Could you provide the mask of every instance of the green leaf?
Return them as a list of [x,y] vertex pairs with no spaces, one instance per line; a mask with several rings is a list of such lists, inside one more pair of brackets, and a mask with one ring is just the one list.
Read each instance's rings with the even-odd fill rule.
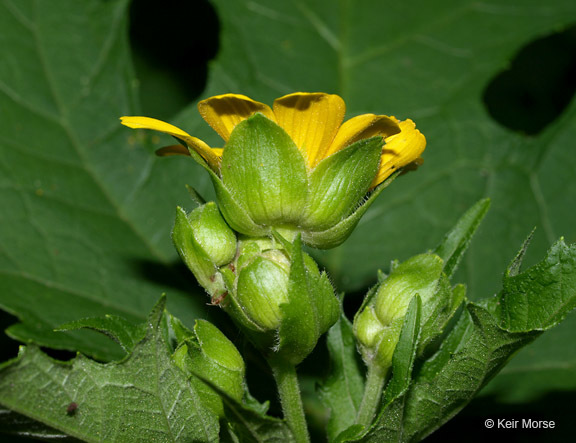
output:
[[[79,350],[102,360],[118,359],[123,353],[116,343],[91,331],[53,332],[59,325],[85,317],[121,316],[134,323],[142,322],[162,292],[167,292],[170,306],[188,325],[205,312],[204,300],[190,295],[195,289],[174,268],[177,257],[169,238],[175,204],[189,201],[183,181],[173,180],[200,171],[189,161],[184,164],[155,158],[151,135],[135,133],[119,125],[118,117],[136,113],[136,93],[127,38],[128,0],[79,2],[72,0],[41,2],[1,0],[0,19],[2,55],[0,59],[0,198],[4,208],[0,223],[0,306],[22,322],[9,328],[8,334],[19,340],[60,349]],[[208,187],[195,184],[203,194]]]
[[[536,330],[546,330],[556,325],[566,317],[576,306],[576,245],[567,246],[562,239],[554,244],[543,261],[522,273],[517,274],[520,264],[514,264],[512,268],[504,278],[503,291],[499,294],[498,313],[501,320],[501,327],[511,331],[518,332]],[[523,255],[524,248],[519,255]]]
[[511,333],[500,328],[495,318],[485,309],[474,304],[469,304],[465,313],[457,326],[443,343],[438,353],[422,367],[409,392],[404,413],[404,429],[407,441],[418,441],[441,426],[463,408],[473,397],[506,363],[512,354],[538,337],[539,332],[521,333]]
[[[323,256],[337,288],[352,290],[371,283],[376,270],[391,257],[406,258],[429,246],[453,225],[460,213],[481,197],[492,197],[493,207],[459,271],[472,299],[498,292],[501,272],[528,229],[537,224],[543,235],[536,238],[526,261],[542,254],[561,233],[572,240],[576,232],[571,209],[576,193],[574,176],[575,160],[570,148],[576,135],[576,108],[574,104],[543,133],[530,137],[509,131],[491,119],[481,98],[488,84],[522,47],[535,39],[563,29],[576,17],[576,4],[571,0],[507,0],[497,5],[453,1],[429,2],[413,0],[392,5],[378,1],[328,3],[324,0],[265,3],[215,0],[221,27],[218,59],[210,65],[209,84],[203,95],[237,91],[268,103],[282,94],[298,90],[339,92],[346,100],[349,116],[367,112],[395,114],[401,119],[412,117],[429,141],[423,167],[405,176],[379,197],[347,243]],[[205,312],[203,295],[190,296],[190,283],[172,269],[177,257],[168,238],[174,207],[189,200],[183,185],[190,182],[208,199],[213,192],[203,169],[184,158],[155,159],[151,152],[164,144],[153,136],[118,128],[117,116],[138,113],[126,34],[127,1],[93,1],[55,0],[48,2],[1,0],[0,23],[3,55],[0,59],[0,195],[6,209],[0,219],[0,306],[22,321],[8,330],[15,338],[56,348],[79,349],[105,360],[120,357],[123,351],[109,340],[89,331],[52,333],[54,326],[88,316],[119,315],[135,322],[142,321],[160,293],[168,291],[170,307],[189,325]],[[513,360],[498,391],[516,399],[551,389],[576,388],[576,349],[572,345],[576,322],[574,315]],[[185,131],[222,146],[191,105],[178,119]]]
[[309,201],[304,216],[306,225],[313,231],[321,231],[335,225],[355,210],[358,203],[366,194],[376,174],[381,156],[383,141],[381,137],[375,137],[370,139],[359,141],[321,161],[314,169],[309,179],[310,192]]
[[80,355],[68,363],[51,359],[35,346],[23,347],[18,357],[2,366],[0,374],[0,402],[7,407],[44,423],[69,435],[88,441],[107,441],[111,440],[134,441],[215,441],[218,437],[218,419],[203,404],[202,398],[183,372],[174,365],[162,332],[161,322],[165,302],[163,298],[150,314],[147,335],[124,361],[101,364]]
[[505,276],[503,289],[497,299],[486,299],[483,306],[472,303],[468,304],[467,310],[460,318],[459,322],[443,342],[438,352],[423,365],[410,391],[406,406],[406,430],[409,440],[421,439],[439,427],[464,407],[473,397],[508,361],[517,350],[531,342],[545,330],[557,325],[576,304],[576,266],[574,246],[567,246],[560,240],[551,249],[543,261],[523,272],[512,276]]
[[83,328],[90,329],[103,333],[118,343],[126,352],[130,353],[134,347],[144,336],[146,332],[146,328],[144,324],[135,325],[124,318],[117,316],[107,315],[104,317],[94,317],[82,319],[61,325],[55,330],[59,331],[74,330]]
[[523,244],[521,248],[518,252],[516,256],[510,264],[506,272],[506,276],[513,276],[517,275],[520,271],[523,260],[530,244],[533,238],[536,228],[534,228],[530,234],[526,239]]
[[[421,347],[419,340],[426,339],[426,332],[418,333],[409,340],[412,349],[411,360],[402,354],[399,343],[394,353],[393,366],[393,377],[385,393],[383,411],[369,432],[362,437],[362,441],[419,441],[442,425],[462,409],[488,381],[494,377],[518,350],[538,337],[544,330],[554,326],[563,319],[576,301],[576,262],[574,258],[575,249],[560,241],[553,246],[544,260],[522,273],[518,273],[522,255],[526,252],[526,242],[514,261],[512,276],[508,273],[504,279],[504,288],[498,298],[485,299],[481,305],[469,303],[453,329],[443,341],[437,353],[417,367],[413,382],[410,376],[416,350]],[[510,318],[520,318],[521,330],[505,330]],[[459,303],[463,298],[464,287],[457,285],[454,289],[454,299]],[[353,427],[340,436],[343,440],[356,438]],[[533,305],[536,298],[546,301],[535,309]],[[451,291],[448,285],[440,283],[440,291]],[[501,307],[503,300],[508,300],[505,310]]]
[[468,248],[471,240],[490,207],[490,199],[483,199],[478,202],[463,215],[451,231],[447,233],[440,245],[435,248],[434,253],[440,256],[444,261],[444,271],[449,278],[454,274],[462,257]]
[[438,283],[436,291],[431,299],[427,300],[426,304],[422,307],[422,315],[421,336],[419,346],[419,355],[422,355],[426,350],[428,345],[441,336],[452,317],[465,300],[466,289],[464,285],[456,285],[454,288],[450,287],[450,282],[443,274]]
[[[575,108],[571,107],[557,125],[539,137],[531,138],[506,130],[490,118],[481,99],[483,90],[521,48],[535,39],[564,29],[574,21],[576,6],[569,0],[556,0],[545,5],[535,1],[508,0],[499,8],[451,1],[429,2],[414,0],[391,7],[376,0],[369,0],[359,5],[349,2],[335,4],[317,0],[308,3],[284,2],[260,8],[237,1],[214,0],[223,28],[218,58],[211,66],[212,72],[205,96],[236,90],[270,105],[276,97],[298,90],[336,92],[345,99],[349,117],[365,112],[392,113],[401,119],[412,118],[427,137],[428,147],[424,153],[425,165],[396,182],[378,201],[351,240],[338,250],[329,252],[327,260],[340,283],[348,281],[346,288],[358,287],[362,278],[373,274],[380,264],[377,260],[369,266],[358,261],[359,256],[375,257],[383,251],[376,239],[385,238],[387,242],[386,256],[403,258],[416,254],[451,228],[463,210],[484,196],[492,198],[494,210],[481,234],[484,241],[494,237],[511,250],[524,238],[526,227],[538,224],[558,232],[575,233],[567,217],[558,216],[567,211],[571,193],[576,191],[569,174],[575,162],[562,147],[567,146],[575,127]],[[500,250],[497,262],[475,267],[487,259],[489,251],[476,245],[472,263],[466,263],[464,268],[481,267],[481,274],[475,276],[472,289],[477,296],[497,290],[499,274],[509,255]],[[180,115],[180,121],[196,127],[198,119],[196,108],[192,105]],[[558,236],[551,232],[537,246],[534,257]],[[552,190],[560,188],[561,178],[570,185],[559,195]],[[272,38],[264,38],[256,28],[268,36],[286,36],[282,44]],[[499,32],[506,33],[506,41],[501,40]],[[538,195],[539,186],[543,192],[543,202]],[[550,153],[539,161],[542,151]],[[211,131],[198,128],[202,135]],[[306,69],[292,69],[305,64]]]
[[364,386],[363,373],[356,348],[352,325],[345,316],[341,314],[340,318],[327,334],[327,343],[330,354],[331,371],[329,376],[318,390],[323,403],[330,411],[330,416],[327,428],[328,441],[333,441],[339,434],[354,424],[362,398]]
[[291,431],[285,421],[263,414],[236,401],[222,392],[221,394],[224,404],[224,409],[226,418],[230,423],[233,433],[239,442],[276,442],[281,443],[285,442],[289,443],[295,441]]

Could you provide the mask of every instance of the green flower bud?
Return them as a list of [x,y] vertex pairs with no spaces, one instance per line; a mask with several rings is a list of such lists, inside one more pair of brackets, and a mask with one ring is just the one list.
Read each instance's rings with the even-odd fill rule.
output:
[[222,217],[215,203],[209,202],[197,208],[187,215],[182,208],[177,208],[175,224],[172,234],[173,241],[180,255],[188,267],[192,271],[199,282],[209,293],[213,297],[218,297],[226,291],[218,268],[233,261],[236,251],[236,235],[228,226]]
[[236,236],[223,219],[217,206],[214,202],[209,202],[197,208],[188,215],[188,219],[197,242],[201,245],[203,249],[215,266],[221,266],[230,263],[233,259],[236,253]]
[[354,332],[359,344],[362,355],[367,364],[374,365],[384,370],[390,366],[409,304],[413,297],[419,295],[422,302],[422,329],[419,348],[421,354],[427,345],[440,334],[451,317],[464,298],[463,286],[457,286],[452,290],[443,271],[444,264],[442,259],[436,255],[429,253],[416,256],[396,266],[388,277],[370,293],[354,320]]
[[240,241],[236,260],[233,265],[222,269],[222,275],[228,290],[228,296],[223,306],[227,311],[244,330],[256,346],[267,353],[274,352],[296,365],[311,352],[320,336],[338,319],[339,304],[325,273],[321,273],[313,260],[302,252],[299,237],[293,245],[285,241],[281,243],[268,239],[248,239]]
[[[279,251],[264,251],[264,253],[241,270],[238,278],[235,296],[238,303],[252,322],[265,330],[274,330],[279,327],[281,320],[281,310],[280,306],[288,301],[289,268],[290,264],[284,254]],[[268,257],[274,254],[274,258]]]
[[260,114],[256,114],[237,125],[232,132],[224,150],[219,178],[212,176],[221,203],[223,214],[234,229],[247,235],[254,236],[270,235],[272,228],[287,233],[293,238],[300,231],[304,242],[316,247],[327,248],[338,245],[350,234],[360,217],[367,208],[359,209],[362,200],[369,190],[378,170],[383,142],[381,136],[358,141],[311,166],[299,148],[282,127]]

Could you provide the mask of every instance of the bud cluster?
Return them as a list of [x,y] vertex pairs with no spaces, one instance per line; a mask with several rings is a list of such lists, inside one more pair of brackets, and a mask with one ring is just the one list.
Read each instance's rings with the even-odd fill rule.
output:
[[449,281],[443,271],[444,263],[440,256],[430,253],[415,256],[402,263],[395,266],[390,274],[369,294],[354,320],[354,330],[363,358],[367,364],[385,371],[391,364],[394,351],[398,342],[405,315],[413,297],[419,296],[422,302],[421,335],[419,343],[419,354],[423,353],[427,345],[442,333],[447,323],[463,300],[465,292],[461,284],[451,289]]
[[[296,363],[302,360],[314,347],[318,339],[338,318],[339,303],[325,273],[321,273],[311,257],[302,252],[299,236],[291,243],[275,231],[273,238],[265,237],[254,238],[236,235],[227,225],[215,204],[210,201],[188,214],[178,207],[173,235],[173,240],[182,258],[211,297],[211,302],[224,308],[257,346],[265,352],[275,352]],[[301,316],[307,310],[309,315]]]

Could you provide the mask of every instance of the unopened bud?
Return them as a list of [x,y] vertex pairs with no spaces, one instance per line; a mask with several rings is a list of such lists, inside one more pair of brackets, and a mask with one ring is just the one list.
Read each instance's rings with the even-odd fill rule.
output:
[[202,286],[213,296],[225,289],[217,268],[227,264],[233,260],[236,253],[236,235],[228,226],[222,217],[215,203],[209,202],[197,208],[187,215],[182,208],[177,208],[175,224],[172,234],[173,241],[180,255],[188,267],[194,274]]
[[447,278],[443,272],[444,262],[439,256],[429,253],[416,256],[396,266],[391,273],[380,285],[355,317],[353,328],[366,364],[375,364],[384,370],[390,366],[409,304],[413,297],[419,295],[422,301],[422,314],[419,352],[440,333],[463,299],[464,295],[463,288],[459,285],[455,290],[451,289]]
[[268,238],[240,240],[233,272],[230,266],[222,269],[222,274],[229,292],[228,302],[225,306],[226,310],[247,333],[255,345],[266,352],[276,352],[295,364],[304,359],[313,349],[318,339],[338,318],[339,304],[325,273],[320,272],[314,261],[301,251],[301,244],[298,237],[293,245],[287,242],[281,244]]

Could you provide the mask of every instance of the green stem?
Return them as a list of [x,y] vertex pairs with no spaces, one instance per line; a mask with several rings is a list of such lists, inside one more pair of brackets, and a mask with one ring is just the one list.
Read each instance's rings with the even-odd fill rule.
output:
[[368,369],[366,383],[363,398],[357,416],[356,423],[363,425],[366,428],[371,424],[377,409],[379,405],[384,385],[388,370],[383,371],[375,365],[371,365]]
[[300,443],[306,443],[310,441],[298,381],[295,366],[282,359],[271,357],[268,361],[273,371],[274,377],[276,381],[282,406],[284,417],[292,431],[297,442]]

